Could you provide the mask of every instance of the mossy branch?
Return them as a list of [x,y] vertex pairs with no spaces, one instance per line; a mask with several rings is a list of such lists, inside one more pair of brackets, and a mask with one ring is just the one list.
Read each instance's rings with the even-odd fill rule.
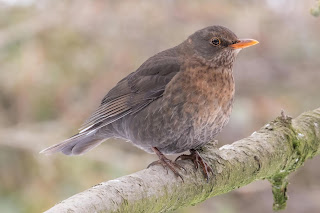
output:
[[165,212],[196,204],[214,196],[225,193],[260,179],[267,179],[271,182],[275,200],[274,209],[277,210],[285,208],[287,197],[287,176],[301,166],[308,159],[320,153],[320,108],[304,113],[295,119],[289,118],[283,114],[279,117],[248,137],[217,149],[211,142],[201,150],[201,154],[214,169],[216,175],[207,182],[200,170],[196,171],[190,161],[179,161],[188,171],[183,173],[184,183],[180,178],[176,178],[171,171],[168,172],[160,166],[155,166],[127,176],[101,183],[83,192],[69,198],[56,205],[47,211],[49,213],[78,212]]

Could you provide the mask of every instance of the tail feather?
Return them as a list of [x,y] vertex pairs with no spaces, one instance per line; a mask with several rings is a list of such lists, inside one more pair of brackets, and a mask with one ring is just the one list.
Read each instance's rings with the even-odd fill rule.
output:
[[69,154],[66,154],[72,152],[72,155],[79,155],[87,152],[99,145],[105,140],[103,139],[97,139],[84,143],[77,143],[71,148],[62,150],[63,153],[67,155]]
[[100,137],[96,136],[95,132],[90,132],[88,133],[81,133],[77,134],[70,138],[58,144],[56,144],[52,146],[41,151],[40,153],[46,154],[50,155],[59,152],[65,153],[63,154],[67,155],[79,155],[84,153],[94,148],[102,143],[105,139]]

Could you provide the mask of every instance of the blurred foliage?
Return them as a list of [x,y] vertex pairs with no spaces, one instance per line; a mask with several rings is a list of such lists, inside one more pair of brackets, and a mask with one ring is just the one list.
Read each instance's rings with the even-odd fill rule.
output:
[[[42,212],[57,202],[98,183],[143,169],[156,158],[137,149],[127,143],[111,140],[84,156],[70,157],[60,155],[44,156],[37,154],[40,150],[74,134],[82,122],[98,105],[103,96],[120,80],[134,70],[149,57],[158,52],[178,44],[194,31],[210,25],[217,24],[229,27],[240,37],[257,39],[261,44],[240,53],[235,65],[236,97],[233,113],[229,124],[219,136],[219,146],[247,136],[278,115],[282,108],[293,117],[304,111],[319,107],[320,74],[319,70],[320,40],[319,20],[311,17],[308,10],[312,7],[312,1],[287,0],[240,1],[210,0],[194,1],[190,0],[162,1],[153,0],[147,1],[138,0],[126,1],[100,0],[90,1],[80,0],[76,1],[48,0],[39,1],[25,0],[23,4],[13,4],[3,0],[0,4],[0,212]],[[194,207],[183,209],[177,212],[216,212],[221,213],[246,212],[272,212],[272,198],[271,189],[268,183],[261,181],[222,196],[216,197]],[[319,158],[309,162],[290,179],[292,183],[289,187],[289,200],[286,212],[320,212],[320,205],[318,201],[320,189],[318,182],[320,172],[317,168]]]
[[313,16],[318,17],[320,14],[320,1],[318,0],[317,4],[314,8],[310,9],[312,10],[310,11]]

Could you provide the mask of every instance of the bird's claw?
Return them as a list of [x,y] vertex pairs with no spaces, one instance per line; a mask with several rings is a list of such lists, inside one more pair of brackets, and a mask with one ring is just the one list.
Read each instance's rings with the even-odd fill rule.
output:
[[177,170],[177,168],[181,170],[182,168],[185,172],[186,170],[186,169],[177,163],[173,162],[169,159],[164,156],[165,155],[160,155],[159,158],[159,160],[155,161],[150,164],[149,164],[147,168],[151,167],[152,166],[161,164],[162,165],[165,170],[166,168],[167,174],[168,172],[168,167],[176,176],[181,178],[184,183],[184,180],[182,176]]
[[207,180],[208,183],[209,179],[209,174],[210,172],[213,176],[214,175],[213,170],[200,155],[197,150],[191,149],[190,152],[192,154],[188,155],[184,154],[177,157],[175,160],[176,161],[180,159],[181,160],[192,160],[192,161],[194,164],[196,169],[198,169],[200,165],[203,170],[204,175]]

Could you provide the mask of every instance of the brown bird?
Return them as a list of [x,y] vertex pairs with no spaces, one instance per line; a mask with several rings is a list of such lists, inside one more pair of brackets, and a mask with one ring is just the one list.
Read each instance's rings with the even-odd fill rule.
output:
[[164,167],[169,168],[177,175],[183,178],[176,169],[182,167],[164,156],[164,154],[175,154],[190,150],[191,155],[183,155],[177,158],[193,160],[196,167],[201,166],[208,180],[208,172],[213,172],[196,150],[212,140],[228,122],[230,116],[233,103],[235,88],[232,70],[235,57],[241,49],[259,43],[255,40],[249,39],[240,39],[230,30],[221,26],[211,26],[197,31],[176,47],[161,52],[153,56],[146,61],[135,71],[120,81],[103,99],[100,106],[83,125],[79,133],[61,143],[52,146],[40,152],[49,154],[61,152],[67,155],[80,155],[99,145],[108,138],[120,138],[131,141],[133,145],[150,153],[158,154],[159,160],[151,164],[161,163]]

